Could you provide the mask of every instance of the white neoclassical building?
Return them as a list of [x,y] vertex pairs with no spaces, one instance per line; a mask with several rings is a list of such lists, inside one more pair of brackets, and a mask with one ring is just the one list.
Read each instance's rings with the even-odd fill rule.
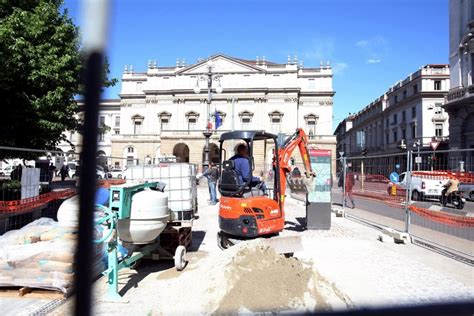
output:
[[388,154],[406,152],[406,146],[413,148],[415,142],[419,144],[420,150],[428,150],[432,141],[440,141],[440,148],[446,149],[449,133],[448,115],[442,107],[450,86],[449,76],[450,72],[449,65],[443,64],[427,64],[391,87],[381,96],[356,113],[351,114],[339,124],[335,131],[338,141],[338,152],[344,152],[346,156],[360,156],[364,149],[370,155]]
[[[332,150],[335,156],[336,139],[332,134],[333,100],[334,92],[332,84],[333,75],[330,65],[313,68],[304,66],[294,58],[283,64],[273,63],[264,59],[246,60],[218,54],[190,65],[185,65],[184,60],[178,60],[176,66],[159,66],[156,61],[149,61],[145,72],[136,72],[132,66],[126,66],[123,74],[120,99],[103,101],[101,105],[100,120],[112,129],[99,137],[99,152],[112,157],[110,163],[115,166],[130,164],[153,163],[155,159],[168,155],[178,156],[180,160],[199,164],[203,163],[203,152],[205,141],[203,134],[206,128],[208,114],[213,122],[216,111],[221,116],[223,124],[211,135],[210,160],[218,161],[218,139],[222,132],[241,129],[253,129],[270,131],[276,134],[280,133],[291,134],[298,127],[303,127],[311,137],[312,146]],[[209,113],[207,103],[207,83],[199,80],[200,76],[208,72],[209,64],[212,64],[212,71],[217,80],[213,80],[213,91]],[[264,144],[256,153],[256,164],[263,164],[271,162],[271,145]],[[197,94],[196,84],[201,88]]]

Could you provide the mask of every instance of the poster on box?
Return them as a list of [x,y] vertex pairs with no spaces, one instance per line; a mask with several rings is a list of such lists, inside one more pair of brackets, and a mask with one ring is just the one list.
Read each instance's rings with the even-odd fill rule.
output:
[[29,198],[34,197],[39,195],[40,175],[40,168],[29,168],[23,167],[22,171],[21,182],[21,199]]
[[310,188],[308,188],[308,202],[315,203],[331,203],[331,150],[324,150],[310,149],[309,151],[311,166],[316,175]]

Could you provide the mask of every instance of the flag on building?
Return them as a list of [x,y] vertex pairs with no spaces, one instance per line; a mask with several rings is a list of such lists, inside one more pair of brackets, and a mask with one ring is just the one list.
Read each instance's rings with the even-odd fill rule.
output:
[[215,128],[218,129],[222,124],[222,118],[217,110],[216,109],[215,116]]

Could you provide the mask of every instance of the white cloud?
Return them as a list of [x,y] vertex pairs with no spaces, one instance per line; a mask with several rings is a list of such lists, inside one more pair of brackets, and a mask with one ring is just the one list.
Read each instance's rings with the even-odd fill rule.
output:
[[335,42],[333,38],[321,38],[314,41],[312,47],[303,53],[303,57],[309,61],[314,63],[322,61],[325,63],[326,61],[332,59],[335,49]]
[[338,62],[332,65],[333,74],[339,74],[343,72],[347,67],[348,69],[348,64],[344,62]]
[[387,40],[382,36],[378,35],[367,39],[363,39],[356,42],[355,46],[360,49],[367,59],[366,62],[368,64],[377,64],[382,62],[382,57],[384,57],[388,54],[389,50],[389,46]]
[[369,41],[367,40],[361,40],[357,42],[356,41],[356,46],[359,47],[366,47],[369,43]]
[[381,59],[376,59],[370,58],[372,59],[368,59],[366,63],[369,64],[376,64],[381,62]]
[[313,41],[311,46],[302,53],[302,57],[305,59],[305,64],[319,65],[321,61],[325,66],[329,61],[332,68],[334,74],[341,74],[348,66],[348,64],[338,59],[335,53],[336,51],[336,42],[334,38],[328,37],[321,37]]

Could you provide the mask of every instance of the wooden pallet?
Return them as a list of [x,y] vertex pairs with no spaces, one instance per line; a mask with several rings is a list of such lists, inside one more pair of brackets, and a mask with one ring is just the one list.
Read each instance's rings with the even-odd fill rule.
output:
[[187,248],[189,247],[192,241],[192,231],[191,227],[168,227],[160,234],[160,243],[162,248],[174,254],[175,251],[178,246],[181,245]]
[[58,290],[52,290],[39,288],[21,287],[0,287],[0,297],[10,297],[29,298],[52,299],[59,299],[67,297],[67,293],[68,292],[64,293]]

